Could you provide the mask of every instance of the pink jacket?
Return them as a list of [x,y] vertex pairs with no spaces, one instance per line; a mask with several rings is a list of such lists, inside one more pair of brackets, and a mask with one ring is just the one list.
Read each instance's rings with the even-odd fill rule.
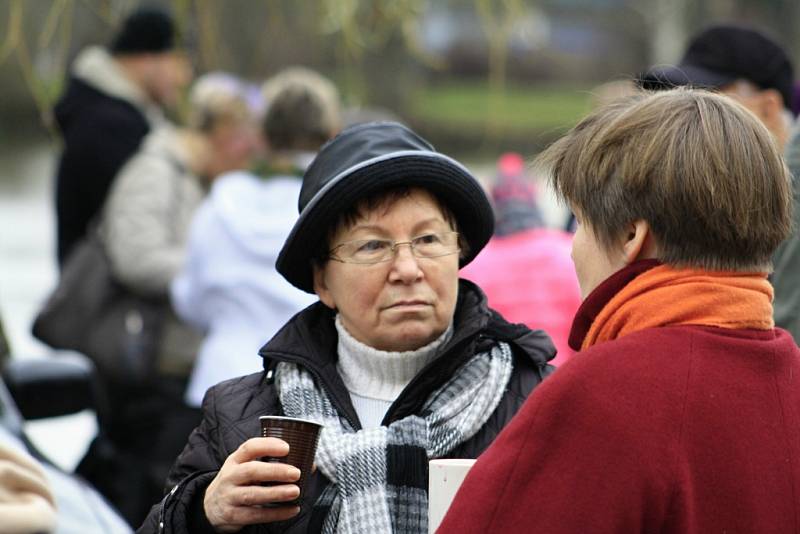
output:
[[486,293],[489,305],[511,322],[523,323],[533,329],[542,329],[552,338],[558,350],[557,358],[550,362],[557,366],[564,363],[574,353],[567,343],[572,320],[581,302],[580,290],[571,257],[572,234],[558,230],[537,228],[502,237],[495,236],[472,262],[461,270],[461,276],[474,282]]

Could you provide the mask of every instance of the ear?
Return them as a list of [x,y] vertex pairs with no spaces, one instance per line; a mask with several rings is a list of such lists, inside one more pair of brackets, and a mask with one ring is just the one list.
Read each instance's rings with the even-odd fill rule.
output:
[[759,103],[762,116],[774,120],[775,117],[779,117],[783,109],[783,99],[781,94],[775,89],[766,89],[759,92]]
[[648,223],[643,218],[630,223],[625,230],[623,237],[622,249],[625,261],[628,264],[641,259],[655,258],[657,252],[654,240]]
[[784,115],[784,103],[782,95],[776,89],[767,89],[759,92],[759,98],[758,102],[759,110],[759,116],[766,127],[770,130],[777,142],[779,147],[784,147],[788,139],[790,126]]
[[331,293],[325,281],[325,267],[320,267],[315,264],[313,267],[313,280],[314,290],[321,302],[330,308],[336,311],[336,306]]

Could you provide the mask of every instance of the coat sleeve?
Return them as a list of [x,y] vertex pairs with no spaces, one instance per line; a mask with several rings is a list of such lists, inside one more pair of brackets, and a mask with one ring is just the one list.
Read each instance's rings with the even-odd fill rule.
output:
[[191,434],[187,444],[177,459],[168,476],[166,486],[169,490],[161,502],[153,506],[138,533],[160,533],[181,534],[214,532],[205,517],[202,507],[202,500],[206,488],[216,475],[227,455],[219,441],[214,438],[218,433],[215,405],[216,388],[210,388],[203,401],[203,416],[200,424]]
[[[670,442],[664,434],[654,439],[658,432],[641,412],[641,399],[625,400],[624,386],[615,390],[613,378],[593,384],[584,373],[576,373],[569,363],[543,382],[528,399],[518,414],[479,459],[464,482],[438,531],[443,534],[498,532],[509,533],[542,532],[554,533],[659,531],[652,527],[665,517],[673,486],[670,474],[673,465],[668,446],[657,441]],[[642,426],[630,423],[638,419]]]

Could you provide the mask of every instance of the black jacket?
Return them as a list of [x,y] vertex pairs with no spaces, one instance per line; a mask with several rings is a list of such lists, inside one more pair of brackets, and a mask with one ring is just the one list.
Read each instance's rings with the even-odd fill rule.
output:
[[130,102],[105,94],[82,80],[71,77],[65,93],[54,109],[58,126],[63,138],[63,151],[59,160],[56,181],[57,244],[59,265],[63,265],[69,251],[86,232],[87,226],[102,207],[113,179],[124,163],[135,153],[150,127],[145,115]]
[[[357,429],[360,425],[348,392],[336,368],[337,335],[332,311],[318,302],[301,312],[288,322],[261,351],[265,368],[263,372],[223,382],[208,391],[203,403],[203,419],[174,465],[167,481],[170,493],[153,508],[138,532],[198,533],[213,532],[202,511],[203,492],[226,458],[245,440],[260,435],[259,416],[282,413],[272,379],[274,366],[281,361],[294,362],[308,369],[328,394],[336,407]],[[484,351],[499,341],[507,341],[513,349],[514,369],[505,394],[496,410],[479,432],[447,455],[453,458],[475,458],[487,448],[520,407],[534,387],[554,369],[546,363],[556,354],[550,338],[543,331],[532,331],[523,325],[512,325],[488,307],[483,292],[470,282],[461,280],[454,322],[454,332],[442,355],[422,370],[400,395],[387,412],[384,424],[417,412],[428,396],[448,379],[456,369],[474,355]],[[311,506],[328,481],[318,470],[310,480],[309,496],[297,517],[285,523],[246,527],[241,533],[307,533]]]

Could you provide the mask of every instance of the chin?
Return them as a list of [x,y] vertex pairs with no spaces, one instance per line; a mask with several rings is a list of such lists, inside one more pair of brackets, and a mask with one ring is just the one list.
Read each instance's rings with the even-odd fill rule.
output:
[[412,351],[426,345],[436,339],[444,330],[439,331],[429,326],[417,325],[411,325],[385,339],[387,348],[383,349],[384,350],[399,352],[408,351]]

